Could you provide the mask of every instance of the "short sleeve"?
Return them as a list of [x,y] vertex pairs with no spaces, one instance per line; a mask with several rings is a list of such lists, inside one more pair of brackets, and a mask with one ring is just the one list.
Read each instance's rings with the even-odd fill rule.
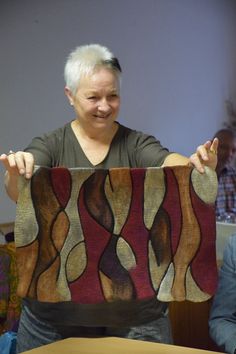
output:
[[49,148],[45,140],[45,139],[38,137],[34,137],[31,142],[24,150],[25,152],[29,152],[33,154],[35,162],[36,165],[43,166],[51,167],[52,165],[52,159]]
[[139,167],[158,167],[162,165],[166,157],[170,154],[169,150],[161,145],[160,141],[153,136],[139,132],[135,131],[131,131],[129,135],[129,146],[133,146],[129,149],[131,152],[131,157],[133,164]]

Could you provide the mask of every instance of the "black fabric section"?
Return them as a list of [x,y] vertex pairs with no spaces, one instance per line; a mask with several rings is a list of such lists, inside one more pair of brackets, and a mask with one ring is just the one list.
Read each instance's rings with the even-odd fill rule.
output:
[[167,304],[156,300],[156,298],[140,301],[119,301],[111,303],[91,304],[80,304],[68,301],[68,302],[53,303],[39,302],[28,298],[23,301],[30,309],[32,313],[40,317],[44,321],[57,326],[62,326],[66,325],[73,326],[99,326],[110,327],[135,326],[152,321],[161,317],[167,308]]

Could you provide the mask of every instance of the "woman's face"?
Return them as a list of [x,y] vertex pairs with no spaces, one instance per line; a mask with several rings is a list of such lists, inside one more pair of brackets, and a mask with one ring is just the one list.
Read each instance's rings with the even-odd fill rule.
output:
[[66,94],[76,113],[77,119],[84,125],[88,124],[91,128],[91,124],[95,128],[102,128],[109,127],[116,120],[119,110],[120,105],[119,86],[119,80],[111,70],[104,68],[100,68],[94,73],[88,76],[82,77],[80,81],[79,87],[75,95],[72,94],[70,90],[66,87]]

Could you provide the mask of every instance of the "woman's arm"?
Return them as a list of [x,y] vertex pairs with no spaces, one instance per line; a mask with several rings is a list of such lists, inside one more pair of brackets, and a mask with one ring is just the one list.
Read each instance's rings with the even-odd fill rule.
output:
[[202,145],[198,146],[195,153],[190,156],[190,158],[188,158],[184,156],[177,153],[173,153],[167,156],[162,166],[164,167],[167,166],[186,165],[190,164],[194,166],[199,172],[204,173],[204,166],[207,166],[215,170],[217,163],[217,157],[218,139],[216,138],[212,141],[214,142],[208,141]]

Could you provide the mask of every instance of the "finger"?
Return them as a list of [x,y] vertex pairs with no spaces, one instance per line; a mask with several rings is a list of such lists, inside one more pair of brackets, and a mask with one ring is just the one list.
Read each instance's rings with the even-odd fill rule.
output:
[[7,154],[4,153],[0,155],[0,161],[3,163],[7,161]]
[[13,153],[7,154],[7,158],[9,165],[11,168],[15,168],[17,166],[16,163],[15,157],[15,153],[11,152]]
[[26,154],[25,157],[25,174],[26,178],[31,178],[33,173],[34,167],[34,158],[32,154],[30,153],[24,153]]
[[204,167],[201,160],[198,155],[199,154],[195,153],[190,156],[190,161],[193,166],[201,173],[204,173],[205,171]]
[[205,161],[209,160],[208,159],[208,156],[209,142],[207,142],[203,145],[199,145],[196,150],[196,153],[198,157]]
[[209,149],[212,143],[210,140],[208,140],[203,144],[206,149]]
[[6,170],[10,167],[9,166],[7,156],[6,154],[1,154],[0,159],[1,162]]
[[0,160],[4,166],[6,170],[10,172],[11,174],[15,173],[14,174],[18,173],[16,165],[14,159],[14,157],[11,157],[11,159],[9,159],[9,155],[4,153],[0,155]]
[[216,154],[217,154],[218,147],[219,143],[219,139],[218,138],[214,138],[214,139],[210,147],[210,151]]
[[20,152],[15,153],[14,157],[17,165],[18,170],[21,175],[25,175],[26,178],[31,178],[33,172],[34,162],[33,155],[30,153],[24,152],[18,151]]
[[[20,152],[15,153],[14,155],[14,159],[17,166],[18,170],[21,175],[24,175],[25,173],[25,164],[24,153],[20,151]],[[10,156],[11,158],[11,155]]]

